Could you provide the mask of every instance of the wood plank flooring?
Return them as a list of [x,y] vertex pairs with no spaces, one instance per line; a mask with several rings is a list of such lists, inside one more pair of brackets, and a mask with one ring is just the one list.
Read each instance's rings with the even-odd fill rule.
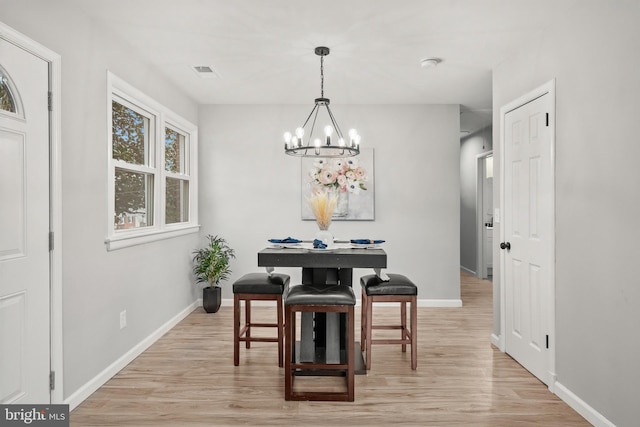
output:
[[[401,353],[400,346],[378,345],[372,349],[372,368],[367,375],[356,375],[355,403],[319,402],[286,402],[283,397],[284,379],[283,370],[277,366],[277,345],[273,343],[254,343],[249,351],[241,347],[240,367],[233,367],[232,307],[222,307],[217,314],[206,314],[201,308],[195,311],[74,410],[70,416],[70,426],[329,426],[392,425],[425,426],[590,426],[588,422],[548,390],[545,386],[507,355],[502,353],[490,344],[492,325],[492,283],[461,274],[463,308],[418,308],[418,370],[410,370],[410,353]],[[400,309],[389,307],[374,308],[374,321],[395,320]],[[265,307],[256,307],[254,319],[272,320],[274,310]],[[356,328],[359,341],[359,308],[356,308]]]

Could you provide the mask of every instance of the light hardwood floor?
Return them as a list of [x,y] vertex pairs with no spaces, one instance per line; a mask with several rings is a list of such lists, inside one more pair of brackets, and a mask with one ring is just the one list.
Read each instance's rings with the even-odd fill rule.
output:
[[[254,343],[249,351],[241,347],[240,367],[233,367],[232,307],[222,307],[217,314],[206,314],[201,308],[195,311],[74,410],[70,416],[72,426],[350,426],[370,425],[457,426],[587,426],[591,425],[552,393],[545,386],[507,355],[502,353],[490,344],[492,325],[492,283],[461,274],[463,308],[418,308],[418,370],[410,370],[410,353],[401,353],[400,346],[378,345],[372,349],[372,367],[368,374],[356,376],[355,403],[311,402],[288,402],[283,399],[284,376],[276,361],[277,347],[274,343]],[[395,317],[399,310],[389,307],[374,308],[374,320]],[[269,321],[274,310],[258,306],[254,315]],[[357,336],[359,341],[359,308],[356,308]]]

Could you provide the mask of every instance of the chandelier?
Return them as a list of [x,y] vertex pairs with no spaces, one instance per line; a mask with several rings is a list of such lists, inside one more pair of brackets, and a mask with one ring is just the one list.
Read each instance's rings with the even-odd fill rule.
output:
[[[315,47],[315,54],[320,56],[321,93],[320,98],[316,98],[314,107],[302,126],[297,128],[294,133],[288,132],[284,133],[285,147],[285,154],[302,157],[351,157],[359,154],[360,136],[355,129],[351,129],[348,134],[348,140],[344,138],[343,134],[333,115],[329,106],[330,100],[324,97],[324,57],[330,54],[329,47]],[[325,117],[320,120],[325,120],[324,133],[322,136],[319,131],[314,134],[319,115]],[[312,118],[308,133],[307,126]],[[321,110],[325,113],[320,114]]]

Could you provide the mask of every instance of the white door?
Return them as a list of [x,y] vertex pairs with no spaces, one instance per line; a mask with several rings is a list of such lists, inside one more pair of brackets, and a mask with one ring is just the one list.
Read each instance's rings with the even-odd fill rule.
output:
[[50,367],[50,311],[49,210],[49,123],[48,100],[48,63],[0,37],[0,178],[0,403],[50,403],[49,377]]
[[553,97],[547,93],[517,108],[507,112],[504,117],[504,203],[503,240],[500,246],[504,253],[504,270],[503,283],[506,302],[505,346],[506,352],[547,385],[551,379],[548,352],[549,316],[554,264],[552,256],[554,243],[553,226],[553,182],[551,133],[549,123]]

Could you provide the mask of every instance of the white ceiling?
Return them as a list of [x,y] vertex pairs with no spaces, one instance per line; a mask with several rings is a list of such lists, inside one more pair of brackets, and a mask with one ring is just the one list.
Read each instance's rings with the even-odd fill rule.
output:
[[[118,0],[101,1],[68,0],[114,31],[199,104],[310,104],[320,95],[320,62],[314,51],[315,46],[328,46],[332,52],[325,59],[325,95],[335,104],[461,104],[461,128],[474,131],[491,123],[491,69],[515,52],[530,37],[563,17],[579,0],[326,0],[314,2],[301,0]],[[220,77],[203,80],[190,68],[197,65],[212,66]],[[436,69],[421,69],[419,61],[430,56],[441,57],[442,63]]]

